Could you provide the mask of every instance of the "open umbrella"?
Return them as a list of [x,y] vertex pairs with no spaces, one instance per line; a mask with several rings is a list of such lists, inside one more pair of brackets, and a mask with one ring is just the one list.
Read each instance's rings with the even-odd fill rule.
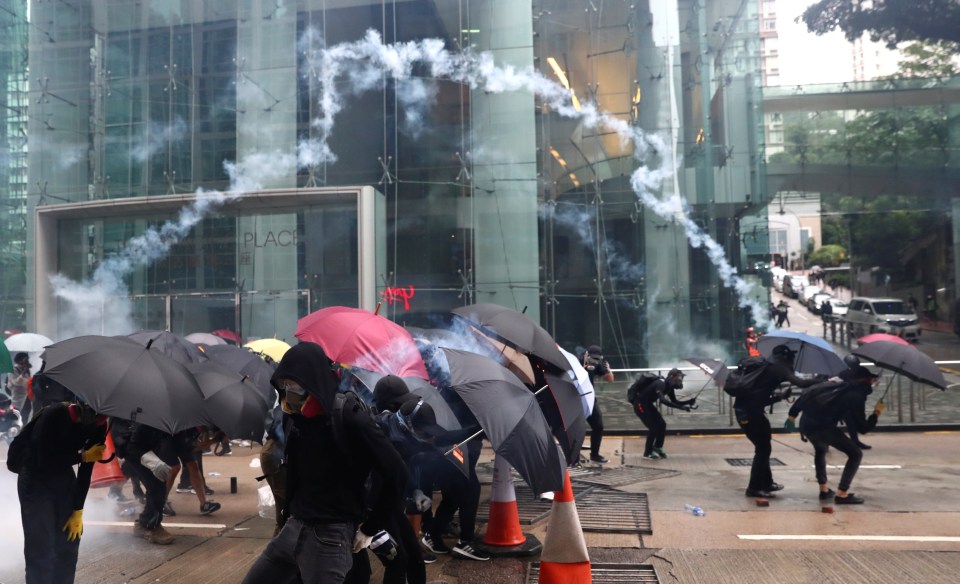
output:
[[885,333],[874,333],[863,336],[857,339],[858,344],[862,345],[878,341],[887,341],[904,345],[910,345],[910,343],[901,337]]
[[836,375],[848,368],[826,340],[806,334],[787,330],[779,330],[762,335],[757,343],[758,349],[764,357],[770,357],[774,348],[780,345],[786,345],[797,354],[794,363],[795,370],[804,373],[813,374]]
[[300,319],[297,325],[296,337],[302,340],[314,342],[321,346],[330,359],[335,362],[402,377],[413,376],[429,379],[414,338],[404,328],[384,317],[365,310],[341,306],[334,306],[318,310]]
[[592,413],[595,402],[595,391],[588,373],[576,356],[561,347],[558,347],[563,355],[567,358],[572,371],[575,376],[575,384],[579,391],[584,414],[588,416]]
[[290,349],[290,345],[284,341],[277,339],[258,339],[247,343],[243,347],[252,351],[255,353],[269,357],[273,361],[279,363],[285,353]]
[[240,346],[240,336],[236,333],[228,329],[217,329],[210,333],[221,338],[229,343]]
[[534,394],[527,390],[514,374],[491,359],[483,356],[453,349],[441,349],[442,358],[446,361],[449,384],[477,419],[494,448],[495,453],[504,457],[520,474],[535,493],[560,490],[564,482],[565,468],[562,456]]
[[452,313],[476,327],[486,334],[514,347],[523,352],[537,357],[562,371],[569,369],[568,362],[549,333],[522,313],[499,305],[487,303],[480,303],[452,309]]
[[217,345],[226,345],[227,343],[224,339],[211,333],[195,332],[183,337],[188,341],[195,344],[203,344],[212,346]]
[[195,363],[187,365],[187,369],[192,373],[203,395],[203,414],[209,426],[215,426],[234,439],[245,439],[262,442],[265,430],[266,413],[272,404],[268,405],[262,398],[258,390],[246,376],[230,371],[215,363],[208,361],[203,363]]
[[579,461],[580,455],[580,448],[584,441],[586,430],[586,417],[580,397],[580,392],[573,379],[569,376],[568,372],[558,373],[551,371],[542,371],[545,380],[549,391],[540,392],[537,399],[554,435],[558,439],[568,464],[573,464]]
[[62,385],[91,405],[100,414],[136,421],[172,433],[206,423],[203,414],[203,395],[193,375],[181,364],[157,350],[140,344],[126,337],[109,337],[92,335],[73,338],[50,345],[43,354],[45,364],[44,375]]
[[19,333],[12,335],[4,340],[4,344],[11,353],[23,352],[30,353],[37,353],[41,352],[49,345],[53,344],[52,340],[44,335],[33,333]]
[[201,362],[208,359],[198,348],[195,344],[183,338],[168,331],[150,330],[141,330],[126,337],[140,344],[159,351],[182,364]]
[[909,344],[905,345],[889,341],[875,341],[856,348],[851,351],[854,355],[870,361],[878,366],[901,374],[915,381],[936,387],[942,390],[946,390],[946,382],[941,371],[934,361],[928,356]]
[[723,387],[724,383],[729,372],[725,364],[721,361],[713,359],[705,359],[693,357],[688,357],[685,360],[696,366],[703,371],[712,379],[716,382],[719,387]]
[[258,391],[264,402],[271,405],[276,401],[277,393],[271,383],[272,376],[276,369],[276,365],[268,363],[257,354],[245,348],[224,344],[204,347],[200,348],[211,361],[230,371],[248,377]]

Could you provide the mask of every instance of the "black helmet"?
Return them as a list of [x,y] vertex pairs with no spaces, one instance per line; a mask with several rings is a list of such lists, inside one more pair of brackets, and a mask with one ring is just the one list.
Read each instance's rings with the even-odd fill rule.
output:
[[860,360],[856,355],[850,354],[844,357],[843,360],[844,364],[846,365],[848,369],[853,369],[860,366]]
[[789,347],[785,344],[775,346],[771,354],[775,357],[782,358],[786,358],[793,359],[796,353]]

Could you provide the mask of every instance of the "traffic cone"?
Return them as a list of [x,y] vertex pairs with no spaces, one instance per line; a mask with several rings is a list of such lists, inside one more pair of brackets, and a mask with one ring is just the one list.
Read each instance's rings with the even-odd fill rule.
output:
[[517,546],[522,544],[527,540],[521,529],[515,491],[509,463],[500,456],[495,456],[494,473],[489,511],[489,518],[485,534],[482,540],[485,544],[492,546]]
[[104,451],[104,460],[110,459],[108,463],[94,463],[90,488],[109,487],[115,484],[121,484],[126,481],[126,477],[122,472],[115,455],[115,449],[111,434],[108,431],[105,443],[106,447]]
[[541,556],[539,584],[588,584],[592,583],[591,566],[585,541],[577,512],[569,475],[566,472],[563,491],[556,491]]

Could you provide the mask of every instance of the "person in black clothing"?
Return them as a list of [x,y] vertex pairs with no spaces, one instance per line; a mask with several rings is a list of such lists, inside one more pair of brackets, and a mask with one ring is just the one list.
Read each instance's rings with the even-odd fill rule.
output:
[[134,524],[134,535],[155,544],[166,545],[173,543],[174,538],[162,525],[163,512],[167,502],[168,486],[167,482],[172,473],[170,463],[175,459],[172,436],[164,431],[139,423],[134,423],[126,448],[127,455],[122,471],[129,472],[141,483],[146,492],[143,510]]
[[803,379],[796,376],[793,367],[795,353],[786,345],[779,345],[773,348],[771,359],[765,369],[755,381],[752,390],[747,394],[735,398],[733,408],[739,425],[755,448],[749,482],[745,492],[747,497],[774,497],[773,492],[781,490],[784,486],[773,481],[770,460],[772,449],[772,435],[770,423],[764,412],[765,407],[789,397],[790,389],[780,393],[780,384],[786,382],[799,387],[808,387],[818,382],[815,378]]
[[[861,364],[859,358],[853,354],[849,354],[842,359],[847,366],[847,369],[837,375],[842,381],[851,381],[851,376]],[[847,430],[853,443],[862,450],[869,450],[873,447],[859,440],[857,427],[848,425]],[[842,419],[840,423],[844,423]]]
[[675,391],[683,387],[683,379],[685,375],[678,369],[674,368],[668,374],[666,378],[659,378],[649,383],[642,389],[637,392],[636,398],[633,404],[635,413],[648,429],[643,457],[647,459],[655,460],[668,458],[663,448],[667,427],[664,419],[657,407],[657,401],[661,402],[668,406],[690,412],[695,402],[695,397],[688,400],[678,400]]
[[[869,417],[865,417],[864,408],[867,398],[880,376],[859,365],[846,372],[846,381],[805,392],[790,408],[788,419],[785,424],[785,429],[794,430],[797,416],[803,414],[800,418],[800,431],[809,439],[815,450],[814,458],[816,478],[820,488],[819,500],[826,501],[832,498],[836,504],[862,504],[865,500],[848,491],[863,457],[862,451],[853,440],[836,426],[843,420],[848,428],[864,433],[873,429],[885,408],[882,400],[877,403],[873,412]],[[828,485],[826,467],[826,455],[830,446],[848,455],[836,493]],[[817,399],[832,394],[831,398]]]
[[[608,362],[604,359],[601,348],[596,345],[592,345],[587,348],[583,358],[583,366],[587,371],[592,384],[599,379],[607,382],[611,382],[615,379]],[[610,461],[599,453],[604,430],[602,413],[599,400],[595,400],[593,410],[586,420],[591,429],[590,438],[590,460],[602,464]]]
[[[80,539],[83,532],[82,514],[92,474],[94,462],[101,459],[105,448],[106,418],[99,416],[87,405],[58,403],[48,406],[37,414],[30,436],[23,467],[19,473],[17,485],[24,534],[25,575],[27,584],[61,584],[74,582]],[[79,465],[79,470],[74,474],[74,465]]]
[[[309,342],[301,342],[286,352],[271,380],[278,391],[286,418],[285,464],[287,468],[287,496],[283,513],[288,518],[280,532],[266,547],[244,578],[244,584],[273,584],[287,581],[299,574],[303,582],[323,584],[341,584],[353,564],[353,554],[369,546],[374,536],[387,525],[391,514],[402,507],[402,493],[407,480],[407,473],[402,460],[373,418],[352,393],[347,393],[342,409],[334,410],[338,382],[331,369],[331,363],[320,346]],[[366,479],[372,472],[378,484],[379,494],[368,510]]]

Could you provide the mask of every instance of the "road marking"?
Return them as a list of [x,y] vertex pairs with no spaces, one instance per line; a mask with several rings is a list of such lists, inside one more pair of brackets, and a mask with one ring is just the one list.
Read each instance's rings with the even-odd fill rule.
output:
[[895,542],[949,542],[953,543],[960,542],[960,537],[946,536],[888,536],[866,535],[737,535],[738,538],[744,540],[773,540],[778,541],[791,540],[814,541],[872,541]]
[[[161,524],[165,527],[187,528],[194,529],[226,529],[226,524],[207,524],[185,523],[172,523],[164,522]],[[85,525],[109,526],[122,527],[133,527],[135,522],[98,521],[84,521]]]
[[696,435],[689,435],[686,437],[691,438],[740,438],[745,437],[745,434],[739,433],[741,434],[718,434]]
[[945,430],[941,431],[926,431],[922,434],[931,435],[954,434],[956,434],[960,433],[960,432],[956,431]]
[[[858,469],[901,469],[904,468],[900,465],[890,465],[878,464],[876,465],[860,465]],[[834,469],[843,469],[845,465],[827,465],[827,468]],[[812,464],[811,467],[815,467]]]

